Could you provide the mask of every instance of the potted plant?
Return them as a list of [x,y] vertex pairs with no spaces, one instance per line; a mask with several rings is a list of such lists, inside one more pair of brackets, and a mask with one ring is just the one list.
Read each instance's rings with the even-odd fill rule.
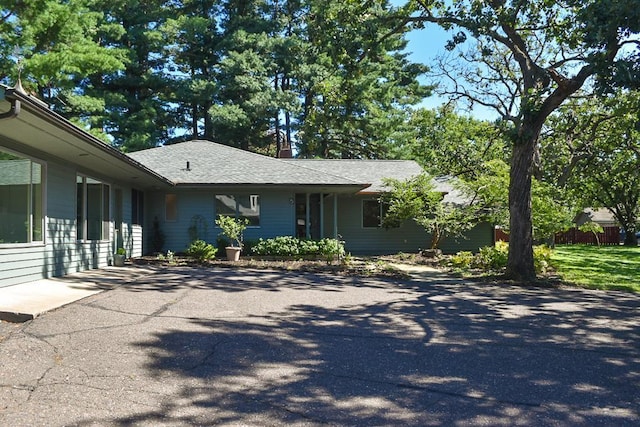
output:
[[119,247],[114,255],[114,265],[120,267],[124,266],[124,261],[126,256],[126,252],[124,248],[120,247],[120,249]]
[[227,237],[231,241],[231,246],[225,247],[227,259],[230,261],[238,261],[243,244],[243,233],[250,222],[245,218],[236,218],[228,216],[219,215],[215,222],[217,226],[221,228],[222,232],[221,234]]

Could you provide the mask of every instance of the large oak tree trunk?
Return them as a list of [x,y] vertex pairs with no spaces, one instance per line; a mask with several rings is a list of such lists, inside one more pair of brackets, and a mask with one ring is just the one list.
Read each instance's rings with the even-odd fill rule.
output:
[[509,253],[506,274],[507,278],[520,281],[528,281],[535,280],[536,276],[532,247],[533,243],[533,233],[531,199],[532,172],[535,148],[539,131],[534,124],[523,124],[521,131],[514,141],[510,172],[509,200],[510,222]]

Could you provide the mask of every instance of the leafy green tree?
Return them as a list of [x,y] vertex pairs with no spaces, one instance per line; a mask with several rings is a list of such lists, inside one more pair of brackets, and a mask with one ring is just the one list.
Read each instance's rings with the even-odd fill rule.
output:
[[[407,180],[388,179],[385,183],[389,189],[381,195],[381,202],[388,207],[382,221],[383,227],[394,227],[406,220],[412,220],[426,231],[431,236],[430,249],[437,249],[446,237],[460,237],[467,231],[480,222],[482,218],[479,214],[478,206],[472,202],[468,203],[446,200],[447,196],[440,191],[434,186],[432,177],[426,173]],[[460,192],[454,189],[453,192]]]
[[578,227],[579,231],[587,233],[592,232],[596,240],[597,246],[600,246],[600,241],[598,235],[599,233],[603,233],[604,231],[601,225],[597,223],[591,221],[583,224]]
[[474,180],[484,172],[486,162],[508,159],[508,146],[498,127],[494,123],[478,120],[471,117],[457,114],[451,105],[441,107],[436,110],[418,109],[413,112],[408,126],[412,131],[412,136],[406,147],[402,148],[404,157],[414,159],[420,163],[426,171],[435,176],[444,175],[451,175],[468,180]]
[[604,98],[590,97],[567,104],[551,122],[551,132],[543,141],[543,149],[549,152],[544,158],[548,171],[559,182],[564,185],[582,207],[606,208],[610,211],[625,231],[625,245],[637,246],[636,233],[639,229],[640,209],[640,128],[640,93],[636,91],[620,91],[615,94]]
[[[486,220],[508,232],[510,231],[508,195],[509,181],[510,177],[508,164],[501,160],[496,159],[484,163],[479,174],[472,179],[468,179],[465,183],[466,192],[482,212]],[[534,241],[553,243],[553,236],[557,233],[566,230],[572,226],[572,220],[575,216],[576,206],[562,189],[547,182],[532,178],[532,229]]]
[[[640,32],[640,9],[631,2],[590,0],[534,1],[501,0],[489,2],[477,0],[455,0],[451,2],[437,2],[417,0],[407,3],[405,22],[421,25],[435,23],[454,33],[447,47],[453,51],[460,45],[459,55],[441,58],[438,69],[443,79],[441,90],[455,99],[463,99],[495,110],[510,127],[509,135],[512,147],[509,195],[510,225],[510,248],[506,276],[520,280],[535,280],[531,192],[539,135],[548,116],[585,84],[590,77],[614,73],[618,83],[630,73],[638,59],[637,41],[628,36]],[[470,36],[475,43],[466,43]]]

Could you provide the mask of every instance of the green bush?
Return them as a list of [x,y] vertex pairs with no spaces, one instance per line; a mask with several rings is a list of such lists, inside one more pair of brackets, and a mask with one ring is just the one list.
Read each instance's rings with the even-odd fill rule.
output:
[[186,251],[186,255],[192,258],[201,263],[208,260],[214,259],[217,252],[217,248],[210,244],[209,244],[202,240],[194,240],[190,245]]
[[274,238],[263,240],[265,239],[259,239],[252,249],[253,253],[257,255],[284,256],[291,256],[300,255],[300,240],[290,236],[280,236]]
[[317,242],[316,241],[319,254],[323,255],[327,262],[333,262],[336,258],[341,260],[345,255],[345,251],[343,242],[335,239],[323,239]]
[[472,266],[483,270],[492,271],[500,270],[506,267],[508,258],[508,244],[505,242],[497,242],[494,246],[482,247],[474,258]]
[[450,266],[454,268],[463,269],[469,269],[473,263],[475,257],[473,253],[469,251],[461,251],[452,256],[449,262]]
[[260,239],[252,248],[253,253],[257,255],[270,256],[322,256],[328,261],[343,257],[345,253],[343,242],[335,239],[323,239],[318,241],[312,240],[300,239],[289,236],[280,236],[269,239]]
[[552,249],[545,245],[540,245],[538,246],[534,246],[533,250],[534,260],[534,266],[537,273],[544,273],[548,271],[550,267],[551,260],[552,254]]
[[[451,257],[449,261],[449,266],[464,270],[475,268],[486,271],[498,271],[502,270],[506,267],[508,259],[508,243],[504,242],[497,242],[495,246],[491,246],[480,248],[479,252],[474,255],[470,252],[466,251],[459,252]],[[534,265],[537,273],[545,273],[550,267],[550,263],[552,252],[551,248],[543,245],[533,247]]]

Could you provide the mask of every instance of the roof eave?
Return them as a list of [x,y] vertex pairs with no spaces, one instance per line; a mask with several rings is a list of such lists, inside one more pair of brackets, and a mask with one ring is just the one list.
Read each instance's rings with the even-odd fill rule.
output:
[[172,181],[152,170],[128,156],[124,153],[106,144],[94,136],[78,127],[60,115],[51,110],[41,101],[34,99],[30,96],[12,88],[4,89],[4,95],[7,100],[20,102],[20,109],[25,108],[31,113],[71,134],[86,143],[108,155],[115,157],[124,162],[142,171],[146,174],[165,184],[174,185]]

